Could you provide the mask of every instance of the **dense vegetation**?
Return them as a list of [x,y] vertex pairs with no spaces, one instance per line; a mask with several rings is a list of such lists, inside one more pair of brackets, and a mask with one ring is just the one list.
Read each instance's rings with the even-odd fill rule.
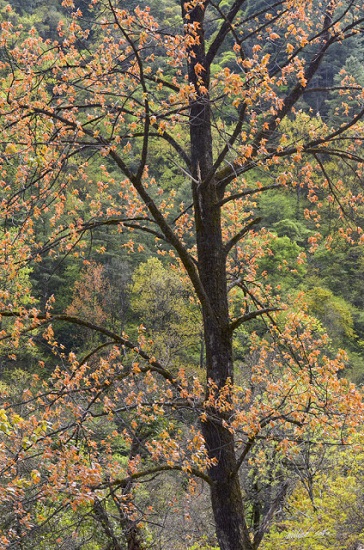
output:
[[27,548],[233,550],[355,549],[364,539],[362,414],[361,387],[364,380],[363,179],[362,125],[364,88],[363,8],[360,1],[231,1],[178,3],[170,0],[139,2],[14,0],[9,4],[0,0],[0,68],[2,79],[0,95],[1,243],[1,350],[0,469],[1,547]]

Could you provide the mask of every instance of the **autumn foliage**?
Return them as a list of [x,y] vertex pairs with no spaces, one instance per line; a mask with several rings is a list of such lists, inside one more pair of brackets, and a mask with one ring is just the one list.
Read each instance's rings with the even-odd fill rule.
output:
[[[42,38],[34,29],[26,32],[9,6],[4,10],[0,40],[1,206],[2,212],[0,268],[1,336],[4,357],[16,358],[25,351],[38,366],[36,376],[27,376],[16,387],[3,383],[0,416],[0,507],[4,518],[0,540],[3,548],[64,548],[73,540],[81,548],[151,549],[166,509],[174,507],[179,518],[197,502],[211,501],[206,517],[213,520],[216,534],[191,532],[173,548],[187,548],[207,536],[223,550],[257,550],[291,488],[289,479],[308,469],[317,449],[349,443],[363,417],[361,394],[341,373],[348,363],[347,355],[333,344],[309,310],[310,298],[303,292],[283,290],[278,279],[303,273],[306,253],[287,247],[279,260],[275,250],[286,244],[264,225],[258,200],[267,193],[297,194],[303,206],[311,252],[324,243],[329,250],[333,236],[320,230],[323,213],[329,212],[338,239],[353,244],[362,244],[362,180],[363,87],[343,70],[338,85],[317,86],[314,79],[332,48],[360,38],[364,17],[362,2],[351,0],[256,2],[181,2],[163,22],[155,2],[145,8],[112,0],[92,0],[84,17],[80,6],[65,0],[68,16],[59,22],[57,40]],[[136,258],[148,252],[153,258],[137,267],[127,291],[134,316],[127,327],[124,301],[118,314],[111,310],[114,294],[100,259],[112,249],[115,254]],[[71,257],[82,266],[68,304],[60,293],[39,295],[31,288],[31,275],[62,268],[62,261]],[[321,94],[334,105],[331,118],[314,113],[304,102],[308,93]],[[156,484],[172,494],[163,506]],[[229,63],[219,65],[220,56],[228,53]],[[89,259],[91,249],[100,261]],[[67,346],[61,339],[69,330]]]

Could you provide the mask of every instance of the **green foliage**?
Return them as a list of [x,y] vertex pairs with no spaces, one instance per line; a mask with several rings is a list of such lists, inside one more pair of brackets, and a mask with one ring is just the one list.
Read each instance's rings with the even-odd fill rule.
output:
[[319,284],[328,288],[336,295],[340,296],[358,308],[363,309],[364,305],[364,296],[363,279],[362,275],[364,267],[364,255],[362,247],[358,246],[350,246],[345,242],[334,242],[329,249],[321,245],[313,256],[309,258],[310,272],[310,277],[316,287]]
[[301,281],[307,272],[307,268],[302,260],[300,262],[300,257],[305,250],[287,236],[273,238],[269,246],[269,252],[265,258],[261,260],[260,265],[261,269],[267,274],[270,282],[274,285],[286,290],[291,289]]
[[285,218],[274,223],[273,226],[274,230],[278,235],[280,237],[288,237],[292,241],[302,244],[302,245],[307,242],[307,239],[312,232],[307,228],[303,222],[296,219],[289,218]]
[[[265,227],[272,228],[276,228],[276,224],[281,224],[288,220],[293,221],[302,229],[299,230],[305,232],[304,227],[298,218],[300,216],[299,195],[295,196],[291,193],[283,193],[272,191],[260,195],[258,203],[258,210],[259,214],[262,218],[262,223]],[[276,233],[280,234],[278,229]]]
[[166,364],[182,365],[187,366],[193,364],[198,365],[201,340],[202,328],[198,309],[191,291],[178,272],[164,267],[161,261],[156,258],[150,258],[147,262],[140,264],[133,276],[133,283],[131,287],[131,308],[133,312],[142,322],[143,326],[139,327],[145,334],[146,343],[154,353],[161,357]]
[[286,507],[277,518],[275,524],[262,545],[262,550],[333,550],[345,550],[357,548],[359,543],[364,543],[364,511],[363,488],[364,457],[361,442],[357,445],[352,445],[332,453],[325,461],[325,469],[320,473],[316,474],[313,492],[310,497],[304,486],[300,484],[295,487]]
[[353,315],[351,306],[342,298],[335,296],[330,290],[320,287],[316,287],[311,289],[305,294],[309,310],[311,314],[319,319],[324,325],[336,346],[344,343],[348,339],[355,339]]

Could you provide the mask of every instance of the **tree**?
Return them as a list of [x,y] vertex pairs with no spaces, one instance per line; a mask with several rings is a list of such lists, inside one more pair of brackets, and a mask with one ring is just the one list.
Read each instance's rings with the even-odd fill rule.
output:
[[348,549],[358,548],[363,541],[363,499],[361,490],[362,458],[360,439],[361,435],[357,438],[359,445],[343,449],[332,457],[330,452],[326,452],[325,461],[328,467],[325,472],[316,471],[317,478],[313,492],[310,498],[302,485],[298,485],[288,500],[285,511],[280,516],[275,527],[268,536],[262,547],[266,550],[283,549],[312,549],[316,550],[329,548]]
[[[361,178],[362,100],[342,111],[339,126],[296,110],[322,63],[332,48],[360,34],[364,19],[363,3],[352,0],[254,2],[239,0],[221,3],[193,0],[182,4],[178,26],[173,28],[155,20],[150,9],[127,9],[112,0],[92,0],[90,30],[79,24],[82,12],[68,0],[62,3],[72,11],[68,23],[59,23],[59,43],[40,39],[33,30],[21,45],[21,30],[3,21],[1,40],[3,84],[0,98],[2,195],[6,232],[17,231],[6,257],[12,266],[44,255],[83,254],[87,236],[103,227],[119,230],[121,246],[130,250],[146,245],[141,233],[188,278],[202,311],[205,381],[170,372],[164,363],[146,353],[142,326],[136,343],[103,325],[68,314],[52,314],[51,303],[45,313],[3,301],[2,318],[16,319],[12,332],[22,336],[54,321],[64,321],[97,331],[104,339],[93,352],[78,360],[71,354],[69,366],[55,372],[50,385],[44,384],[39,398],[27,395],[25,416],[9,418],[4,411],[4,435],[13,442],[3,446],[2,469],[12,474],[3,489],[5,502],[14,502],[13,517],[18,518],[17,529],[11,522],[3,544],[19,544],[26,532],[43,522],[33,515],[34,492],[51,517],[67,508],[86,516],[97,501],[104,511],[97,515],[112,548],[118,548],[116,527],[103,519],[110,505],[119,515],[122,532],[134,533],[139,524],[138,481],[168,471],[179,471],[208,483],[218,543],[222,550],[256,550],[286,492],[276,484],[285,467],[285,455],[292,461],[313,441],[341,442],[359,420],[362,410],[359,393],[336,373],[346,364],[342,352],[335,356],[327,351],[327,339],[296,302],[288,313],[279,297],[279,288],[271,288],[258,262],[269,249],[271,238],[258,215],[255,200],[264,192],[302,187],[310,205],[305,214],[319,230],[320,206],[326,200],[333,204],[347,240],[362,240],[362,229],[350,221],[362,199],[358,185],[337,180],[325,166],[333,160]],[[246,501],[244,468],[249,459],[268,473],[265,484],[271,489],[264,506]],[[258,333],[251,335],[244,368],[236,372],[233,361],[234,336],[245,323],[264,318]],[[178,205],[178,190],[171,185],[167,194],[154,176],[163,162],[173,163],[191,184]],[[314,92],[344,97],[363,93],[360,83],[344,80],[340,85]],[[43,469],[14,475],[15,465],[25,461],[28,453],[38,454]],[[97,436],[96,418],[110,417],[115,428],[103,438]],[[289,118],[293,127],[297,116],[306,121],[294,133],[281,133],[282,122]],[[50,327],[44,331],[49,345],[66,361]],[[235,58],[219,68],[219,54],[232,47]],[[37,229],[43,222],[49,225],[44,242],[39,242]],[[159,141],[169,146],[165,159],[155,154]],[[266,464],[270,456],[279,465],[273,473]],[[141,546],[139,535],[129,540],[129,548]],[[313,247],[319,238],[318,233],[310,237]],[[126,448],[120,450],[119,437]]]

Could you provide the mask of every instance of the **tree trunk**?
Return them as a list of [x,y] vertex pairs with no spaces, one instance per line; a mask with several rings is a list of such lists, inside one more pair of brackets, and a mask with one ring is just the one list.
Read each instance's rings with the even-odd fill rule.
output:
[[[222,237],[221,218],[221,208],[216,206],[222,196],[213,174],[213,146],[211,120],[211,110],[208,93],[209,85],[209,68],[206,62],[203,26],[204,12],[204,5],[200,3],[186,14],[182,3],[187,32],[190,23],[195,40],[189,51],[188,62],[188,80],[195,85],[196,96],[190,103],[190,135],[195,223],[199,274],[207,299],[202,305],[203,317],[207,383],[212,382],[218,391],[233,381],[232,340],[229,328],[229,318],[226,276],[226,254]],[[209,457],[215,459],[215,465],[210,468],[209,474],[212,479],[211,499],[216,528],[216,533],[221,550],[253,550],[244,516],[244,509],[237,468],[234,437],[224,425],[226,414],[212,405],[208,411],[208,418],[202,425],[202,431]]]
[[[214,197],[213,189],[207,190],[207,194],[197,190],[199,220],[197,233],[198,237],[198,262],[200,275],[208,300],[208,307],[203,307],[204,323],[204,334],[206,354],[206,368],[207,382],[211,381],[218,391],[233,381],[232,342],[228,327],[229,323],[224,252],[221,233],[220,216],[215,213],[208,198]],[[208,412],[207,421],[202,423],[202,431],[209,457],[216,460],[216,464],[210,469],[209,474],[212,479],[211,498],[215,521],[217,536],[221,550],[253,550],[245,522],[242,496],[237,469],[234,437],[224,425],[228,415],[212,405]]]
[[253,548],[245,522],[242,496],[238,477],[236,473],[236,462],[234,448],[234,437],[225,429],[218,426],[216,422],[207,422],[201,427],[210,457],[217,457],[217,465],[210,469],[209,474],[213,481],[211,489],[211,501],[214,515],[216,534],[221,550],[253,550]]
[[[208,186],[205,191],[200,189],[195,191],[199,201],[196,207],[198,221],[196,225],[198,248],[198,262],[200,275],[208,300],[208,305],[203,308],[206,357],[206,372],[208,384],[211,381],[218,392],[233,380],[232,341],[229,329],[229,321],[226,281],[225,253],[222,240],[220,218],[219,212],[215,212],[213,205],[218,199],[213,186]],[[216,527],[216,532],[221,550],[253,550],[244,516],[243,502],[237,469],[234,437],[224,425],[224,421],[228,420],[227,413],[212,405],[208,411],[207,421],[202,423],[202,431],[210,458],[215,459],[216,463],[208,472],[212,479],[211,498]]]

